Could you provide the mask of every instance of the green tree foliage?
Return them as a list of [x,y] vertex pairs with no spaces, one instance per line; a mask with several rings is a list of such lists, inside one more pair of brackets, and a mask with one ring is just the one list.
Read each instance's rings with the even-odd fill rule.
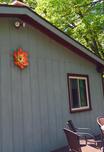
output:
[[12,2],[12,0],[0,0],[0,3],[7,4]]
[[35,9],[37,5],[37,1],[35,0],[27,0],[23,2],[27,4],[31,7],[29,8],[32,8],[34,10]]
[[104,1],[102,0],[58,0],[40,0],[35,11],[47,20],[60,29],[70,36],[72,37],[88,48],[97,55],[104,59]]

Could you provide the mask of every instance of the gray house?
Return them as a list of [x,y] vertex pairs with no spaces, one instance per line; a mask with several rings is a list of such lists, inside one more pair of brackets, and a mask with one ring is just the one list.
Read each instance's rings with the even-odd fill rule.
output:
[[[66,143],[65,137],[62,129],[63,129],[67,120],[72,119],[77,126],[84,127],[89,127],[97,133],[99,129],[96,123],[96,117],[103,113],[104,113],[104,96],[102,80],[102,74],[104,71],[104,61],[99,58],[94,54],[89,51],[83,46],[60,31],[35,13],[26,6],[8,5],[0,5],[0,152],[49,152],[52,150],[65,145]],[[29,59],[29,65],[22,70],[14,64],[13,53],[19,48],[21,48],[28,53]]]

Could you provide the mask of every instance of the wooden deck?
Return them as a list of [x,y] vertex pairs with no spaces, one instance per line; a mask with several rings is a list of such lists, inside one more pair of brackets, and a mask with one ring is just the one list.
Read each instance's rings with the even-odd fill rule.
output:
[[[99,140],[96,145],[92,140],[90,140],[87,145],[86,145],[82,143],[81,142],[81,146],[82,152],[102,152],[101,147],[101,141]],[[65,147],[61,147],[50,152],[69,152],[69,150],[68,146],[63,146]]]
[[[84,146],[80,149],[82,149],[82,152],[102,152],[100,148],[96,148],[89,145],[85,145],[87,146]],[[60,148],[53,151],[50,152],[69,152],[68,146],[66,146],[61,148]]]

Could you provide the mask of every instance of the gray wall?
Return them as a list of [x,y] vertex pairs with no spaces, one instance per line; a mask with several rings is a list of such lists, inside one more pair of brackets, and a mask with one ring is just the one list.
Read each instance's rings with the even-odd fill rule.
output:
[[[15,19],[6,19],[0,18],[0,152],[47,152],[60,146],[63,146],[66,142],[64,134],[62,130],[65,125],[65,122],[70,119],[74,119],[77,126],[84,127],[89,127],[97,132],[99,131],[98,127],[96,123],[96,117],[101,114],[104,110],[104,100],[102,88],[102,83],[100,74],[97,73],[95,65],[80,57],[70,51],[66,49],[35,29],[26,24],[26,28],[15,29],[13,23]],[[69,109],[68,97],[67,82],[67,73],[71,73],[88,74],[90,81],[90,89],[91,97],[92,111],[73,114],[70,114]],[[29,59],[30,63],[28,67],[22,71],[15,66],[13,62],[13,51],[19,47],[22,47],[26,51],[28,51],[29,55]]]

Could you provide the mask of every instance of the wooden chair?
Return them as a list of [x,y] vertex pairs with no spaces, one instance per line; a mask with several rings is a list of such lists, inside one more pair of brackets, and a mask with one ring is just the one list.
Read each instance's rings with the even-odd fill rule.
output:
[[101,133],[101,138],[102,142],[103,152],[104,152],[104,116],[101,116],[97,117],[97,123],[99,126]]
[[87,145],[88,146],[81,147],[80,145],[79,138],[78,134],[68,129],[64,128],[64,132],[69,146],[69,152],[100,152],[100,149],[97,149]]
[[87,145],[88,140],[90,141],[92,141],[88,139],[92,139],[93,139],[93,143],[94,141],[96,145],[96,138],[94,133],[91,132],[93,131],[89,128],[76,128],[72,121],[73,120],[69,120],[68,122],[67,120],[67,125],[70,130],[76,133],[80,136],[80,138],[85,140],[85,141]]
[[65,128],[64,127],[64,132],[66,136],[69,147],[69,152],[81,152],[81,148],[79,142],[79,136],[74,132]]

